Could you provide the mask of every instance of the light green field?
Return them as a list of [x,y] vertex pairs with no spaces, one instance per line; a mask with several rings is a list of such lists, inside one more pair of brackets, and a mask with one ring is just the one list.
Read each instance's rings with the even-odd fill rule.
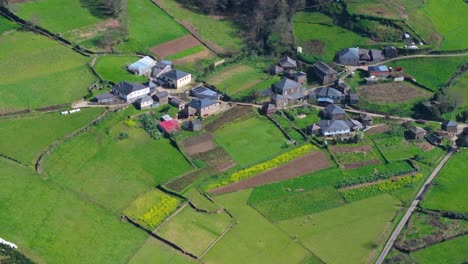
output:
[[182,58],[187,56],[190,55],[201,52],[205,50],[204,46],[200,45],[193,47],[182,51],[168,56],[165,58],[168,60],[174,60]]
[[468,201],[468,195],[467,191],[468,185],[468,179],[466,176],[466,172],[468,169],[468,163],[466,162],[468,157],[468,150],[464,150],[459,153],[454,154],[436,178],[434,184],[427,193],[423,201],[423,207],[430,209],[435,209],[458,212],[468,212],[468,204],[461,201]]
[[279,227],[284,230],[292,236],[297,238],[302,244],[327,263],[365,263],[370,262],[371,255],[375,257],[377,247],[384,243],[392,225],[390,221],[395,214],[399,207],[400,202],[389,195],[383,195],[363,200],[316,214],[284,221],[277,223]]
[[358,2],[351,2],[347,3],[347,9],[350,14],[355,15],[363,15],[372,17],[383,18],[393,20],[398,20],[403,19],[399,15],[394,9],[391,5],[386,4],[386,2],[381,0],[362,0]]
[[127,2],[128,10],[128,41],[123,44],[122,49],[126,51],[144,51],[156,45],[187,35],[188,33],[185,29],[158,7],[150,1],[144,0],[133,0]]
[[200,256],[222,233],[229,225],[231,221],[231,219],[227,213],[217,214],[209,214],[198,212],[191,208],[190,206],[186,206],[183,210],[162,226],[156,233],[162,237],[174,243],[190,253]]
[[14,158],[26,164],[34,164],[36,159],[40,152],[55,140],[59,139],[68,134],[86,125],[98,116],[104,110],[99,108],[83,109],[77,113],[66,115],[61,115],[57,112],[45,114],[34,115],[18,118],[0,119],[0,138],[3,138],[0,142],[0,153]]
[[227,150],[227,151],[237,163],[244,167],[272,157],[277,153],[281,151],[286,142],[286,139],[278,128],[266,118],[262,116],[258,116],[241,122],[232,123],[220,129],[215,132],[216,137],[215,139],[217,143]]
[[423,153],[422,150],[412,143],[407,141],[402,137],[395,136],[395,137],[390,136],[386,137],[382,137],[378,136],[380,137],[373,138],[374,143],[380,151],[385,157],[386,161],[395,161],[408,159]]
[[197,206],[197,208],[207,210],[211,212],[215,212],[222,207],[214,203],[209,200],[204,196],[195,188],[192,188],[182,195],[184,195],[184,196]]
[[202,37],[211,42],[212,42],[222,50],[232,52],[237,52],[241,50],[244,45],[243,41],[238,32],[240,28],[229,21],[224,19],[216,19],[210,16],[190,11],[191,10],[184,8],[177,0],[161,0],[160,2],[176,19],[192,25]]
[[9,20],[2,16],[0,16],[0,34],[3,34],[4,32],[19,28],[19,26],[13,22]]
[[[23,3],[18,5],[19,9],[16,13],[25,20],[37,20],[37,24],[55,33],[64,33],[68,31],[97,23],[108,17],[91,1],[71,0],[38,0],[36,1],[26,1]],[[63,7],[66,3],[66,8]]]
[[205,256],[202,260],[205,263],[226,263],[224,264],[239,263],[298,263],[309,255],[308,251],[295,242],[287,235],[269,222],[256,211],[245,203],[246,202],[252,190],[244,190],[238,192],[214,197],[217,202],[224,206],[232,213],[238,222],[231,229]]
[[443,58],[417,58],[402,60],[393,61],[387,64],[388,66],[392,66],[393,68],[402,67],[404,73],[408,74],[414,77],[418,83],[422,84],[434,91],[436,91],[455,74],[458,67],[463,63],[468,61],[468,57],[449,57]]
[[[119,213],[138,197],[156,186],[191,169],[188,163],[178,151],[170,143],[168,139],[152,140],[143,129],[128,127],[120,121],[130,113],[123,111],[109,117],[96,127],[81,135],[60,145],[57,149],[47,160],[45,164],[45,171],[51,180],[84,196],[113,212]],[[117,140],[118,134],[125,131],[129,133],[129,138],[122,140]]]
[[30,33],[24,32],[16,32],[2,37],[0,44],[0,50],[9,51],[0,53],[0,111],[40,107],[66,103],[70,102],[79,98],[87,93],[87,89],[96,79],[86,64],[88,59],[59,44],[44,37]]
[[35,174],[28,168],[20,167],[4,159],[0,159],[0,179],[2,191],[0,193],[0,224],[2,231],[2,237],[17,244],[20,251],[38,263],[125,263],[138,249],[144,242],[148,235],[127,223],[121,222],[117,215],[112,214],[96,205],[92,201],[86,200],[51,181],[45,180]]
[[456,100],[458,108],[459,107],[468,107],[468,73],[466,72],[462,74],[458,80],[456,80],[454,84],[450,86],[447,90],[448,94],[451,98]]
[[164,264],[181,264],[196,263],[175,250],[152,237],[150,237],[131,259],[128,263],[130,264],[153,263],[157,260],[157,263]]
[[[303,51],[308,55],[317,56],[327,61],[332,61],[336,53],[340,50],[348,47],[359,46],[370,40],[368,39],[348,30],[335,25],[330,17],[320,13],[304,12],[298,12],[293,19],[294,23],[293,25],[294,35],[297,45],[303,47]],[[309,43],[312,41],[319,41],[314,44]],[[321,44],[324,47],[320,47]]]
[[456,238],[455,239],[436,244],[415,252],[410,255],[420,264],[441,263],[466,263],[468,260],[468,256],[466,252],[466,248],[468,247],[468,235],[464,235],[464,236]]
[[117,83],[122,81],[137,82],[143,82],[147,80],[147,78],[143,76],[138,76],[131,73],[126,70],[127,65],[137,61],[140,58],[136,56],[102,56],[98,57],[94,66],[96,71],[100,76],[103,80],[110,81]]

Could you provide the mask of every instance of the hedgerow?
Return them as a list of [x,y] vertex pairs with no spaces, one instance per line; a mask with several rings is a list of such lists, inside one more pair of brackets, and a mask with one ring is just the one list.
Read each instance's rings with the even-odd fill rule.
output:
[[228,178],[218,183],[213,184],[208,187],[210,189],[219,187],[243,180],[256,175],[267,170],[274,168],[287,163],[288,162],[303,155],[308,153],[312,150],[317,149],[316,147],[310,144],[307,144],[302,146],[282,154],[270,160],[253,166],[239,171],[234,173]]
[[145,213],[137,219],[141,222],[149,229],[153,229],[163,222],[167,217],[171,215],[171,213],[175,211],[180,204],[181,201],[179,199],[172,197],[168,195],[163,195],[157,204],[152,207]]
[[415,183],[419,181],[424,177],[420,172],[419,174],[412,176],[407,176],[399,178],[396,180],[386,180],[382,182],[372,185],[359,188],[341,191],[342,196],[346,202],[351,202],[378,195],[384,193],[390,192],[404,187],[410,186]]
[[386,171],[386,172],[369,175],[362,176],[355,178],[344,178],[338,181],[335,186],[337,189],[349,186],[365,183],[379,180],[384,179],[388,179],[395,176],[398,176],[410,173],[416,171],[416,169],[412,167],[407,167],[409,168],[399,168],[395,170],[391,171]]

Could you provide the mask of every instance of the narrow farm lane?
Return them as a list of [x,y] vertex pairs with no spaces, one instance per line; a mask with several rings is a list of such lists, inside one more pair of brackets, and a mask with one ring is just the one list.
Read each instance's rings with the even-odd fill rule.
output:
[[394,243],[403,228],[409,219],[419,203],[422,195],[427,189],[433,180],[438,174],[443,167],[452,155],[454,152],[450,151],[439,164],[426,181],[419,191],[405,214],[392,234],[376,262],[376,264],[382,264],[385,258],[393,246]]

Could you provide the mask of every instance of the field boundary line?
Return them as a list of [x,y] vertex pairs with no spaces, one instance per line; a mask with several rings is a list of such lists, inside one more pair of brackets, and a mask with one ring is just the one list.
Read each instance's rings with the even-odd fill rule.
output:
[[26,164],[25,164],[18,160],[14,158],[4,154],[0,153],[0,157],[7,160],[11,161],[24,167],[30,167]]

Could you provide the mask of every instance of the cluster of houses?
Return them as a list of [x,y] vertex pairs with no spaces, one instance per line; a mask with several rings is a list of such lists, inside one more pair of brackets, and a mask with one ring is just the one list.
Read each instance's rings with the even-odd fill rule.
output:
[[458,130],[458,124],[454,121],[449,120],[442,122],[441,127],[442,132],[438,131],[439,132],[433,132],[429,133],[423,128],[412,125],[406,126],[408,130],[409,134],[411,138],[417,140],[421,140],[425,139],[432,144],[437,146],[441,144],[444,137],[451,137],[457,134]]
[[[112,87],[110,92],[98,95],[94,99],[99,103],[109,104],[117,101],[135,104],[137,108],[142,109],[154,108],[162,105],[169,104],[175,107],[179,110],[178,118],[183,119],[193,119],[184,124],[186,128],[191,130],[196,131],[201,129],[201,122],[199,118],[211,115],[219,111],[221,104],[220,102],[221,94],[202,85],[196,85],[189,90],[190,97],[188,102],[170,93],[172,89],[187,88],[192,84],[192,74],[175,69],[170,61],[162,60],[158,62],[147,56],[127,66],[127,69],[135,74],[146,76],[151,80],[145,84],[124,81],[117,84]],[[168,133],[172,133],[180,129],[179,121],[166,115],[161,121],[159,126],[162,131]]]
[[340,64],[345,65],[353,66],[357,66],[369,64],[374,64],[384,60],[386,58],[393,58],[398,56],[398,50],[393,46],[387,46],[383,50],[371,49],[365,49],[357,47],[345,48],[338,52],[335,61]]

